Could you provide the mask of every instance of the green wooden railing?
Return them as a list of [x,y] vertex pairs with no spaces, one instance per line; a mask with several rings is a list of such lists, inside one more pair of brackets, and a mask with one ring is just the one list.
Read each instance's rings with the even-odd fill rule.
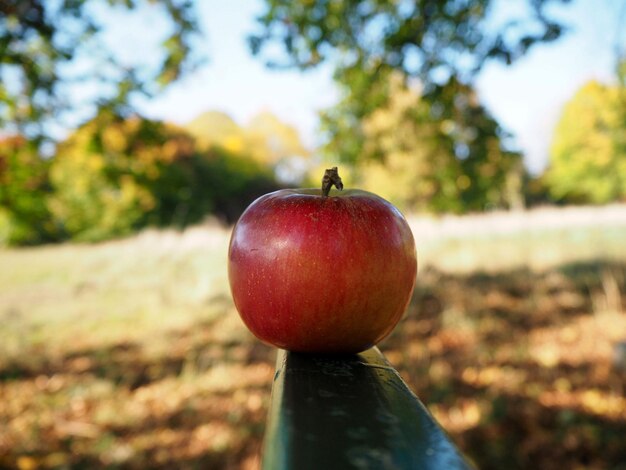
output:
[[348,356],[328,356],[308,355],[279,351],[262,458],[263,470],[402,469],[470,469],[474,467],[461,453],[376,347],[360,354]]

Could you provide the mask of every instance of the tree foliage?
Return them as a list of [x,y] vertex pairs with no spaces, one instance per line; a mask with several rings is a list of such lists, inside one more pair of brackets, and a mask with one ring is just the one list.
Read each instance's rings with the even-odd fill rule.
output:
[[[523,170],[519,155],[506,150],[502,142],[505,132],[480,104],[473,89],[473,79],[489,60],[498,60],[509,64],[521,57],[536,44],[555,41],[565,29],[547,13],[548,4],[568,2],[564,0],[529,0],[521,3],[527,11],[499,24],[491,18],[496,1],[417,0],[411,1],[372,0],[339,1],[331,0],[266,0],[266,11],[258,18],[259,29],[250,39],[251,49],[271,66],[309,68],[328,61],[335,69],[334,77],[343,94],[338,104],[322,113],[322,129],[328,139],[324,149],[326,156],[359,166],[362,184],[378,184],[373,190],[385,193],[407,207],[443,211],[479,210],[491,205],[502,206],[520,205]],[[419,96],[410,91],[418,86]]]
[[[84,124],[58,145],[56,154],[49,160],[38,156],[37,147],[20,135],[0,140],[0,244],[31,244],[68,238],[73,240],[96,241],[126,235],[148,226],[169,226],[182,227],[199,222],[210,214],[228,223],[233,223],[253,200],[263,194],[279,188],[273,167],[252,157],[251,143],[246,139],[244,148],[229,149],[216,142],[199,142],[186,130],[177,126],[136,116],[125,117],[105,108],[93,119]],[[226,115],[209,113],[224,125],[221,129],[229,128],[244,132]]]
[[233,155],[244,155],[252,160],[258,167],[270,169],[279,181],[291,184],[301,184],[310,166],[310,153],[301,141],[298,131],[292,126],[284,122],[272,113],[268,111],[263,111],[253,117],[247,125],[241,126],[225,113],[214,111],[210,111],[200,115],[185,126],[186,130],[195,137],[201,149],[221,149]]
[[258,161],[275,166],[284,160],[294,156],[309,157],[309,152],[302,143],[298,131],[292,126],[282,121],[272,113],[268,111],[262,111],[252,118],[252,119],[245,129],[252,154]]
[[[198,61],[198,57],[191,53],[194,36],[198,31],[191,0],[3,0],[0,4],[0,128],[10,124],[15,131],[32,139],[46,134],[45,124],[51,119],[58,120],[61,111],[72,106],[67,85],[97,80],[99,91],[92,104],[114,107],[119,111],[125,109],[133,92],[152,93],[176,79]],[[161,42],[162,53],[155,64],[138,63],[128,64],[121,60],[119,52],[108,47],[100,37],[102,26],[101,11],[136,10],[151,4],[157,4],[163,16],[169,21],[170,27]],[[84,74],[71,67],[77,59],[88,60],[94,56],[100,57],[97,69]]]
[[441,111],[441,119],[432,120],[433,103],[423,99],[419,89],[406,87],[398,72],[391,77],[389,102],[364,118],[362,125],[364,140],[361,154],[363,158],[357,165],[359,184],[386,197],[404,209],[443,212],[460,212],[468,210],[482,210],[486,207],[510,207],[520,203],[516,199],[520,192],[523,169],[520,155],[501,149],[497,123],[479,103],[470,87],[457,83],[454,89],[455,96],[443,101],[451,106]]
[[[457,84],[470,85],[474,76],[489,59],[497,59],[510,63],[522,56],[535,44],[556,40],[562,33],[563,27],[546,13],[546,6],[556,1],[563,2],[568,0],[528,0],[528,17],[513,19],[495,31],[486,26],[494,1],[419,0],[413,1],[367,0],[344,1],[328,0],[266,0],[267,9],[259,19],[260,31],[250,38],[251,49],[273,66],[294,66],[306,69],[329,60],[335,68],[335,79],[345,92],[342,102],[323,116],[324,127],[330,136],[327,151],[345,160],[354,161],[360,157],[364,140],[362,121],[389,100],[390,75],[395,71],[401,71],[403,76],[417,78],[421,82],[423,99],[434,104],[431,110],[434,119],[441,119],[438,109],[449,107]],[[275,53],[277,44],[282,46],[282,52]]]
[[55,227],[52,222],[47,206],[46,199],[50,191],[50,187],[48,179],[48,162],[39,158],[35,150],[22,136],[12,136],[0,139],[0,245],[9,244],[33,244],[51,240],[55,237]]
[[184,226],[199,221],[211,212],[230,221],[237,216],[253,198],[276,187],[270,172],[243,156],[234,155],[219,149],[199,149],[191,135],[176,126],[137,117],[123,118],[105,110],[79,129],[66,141],[61,144],[51,165],[50,178],[54,191],[49,203],[54,219],[67,235],[75,239],[93,241],[127,234],[146,226]]
[[267,111],[261,112],[252,118],[247,126],[240,126],[228,115],[222,112],[210,111],[200,115],[185,126],[186,130],[195,137],[200,146],[205,148],[220,147],[232,153],[245,153],[262,165],[274,167],[283,159],[293,156],[308,156],[309,152],[304,146],[296,129],[282,121],[272,113]]
[[555,40],[562,32],[562,26],[550,18],[544,9],[552,0],[532,0],[527,3],[532,16],[507,23],[501,30],[492,32],[485,28],[485,23],[494,2],[490,0],[460,1],[454,0],[419,0],[411,1],[365,0],[344,1],[332,0],[266,0],[267,10],[259,19],[263,31],[249,38],[253,51],[258,52],[269,43],[279,41],[283,46],[287,56],[269,57],[270,65],[308,67],[314,66],[327,59],[338,61],[338,72],[361,71],[364,67],[375,71],[383,67],[404,71],[412,75],[419,75],[424,82],[433,83],[438,81],[437,76],[445,72],[449,76],[476,72],[488,58],[499,58],[509,63],[521,56],[536,43]]
[[611,86],[592,81],[582,87],[565,107],[556,128],[550,152],[550,165],[546,173],[545,181],[553,198],[564,201],[602,203],[626,199],[626,88],[620,85]]
[[54,190],[50,205],[54,217],[68,235],[77,239],[94,240],[126,234],[150,222],[161,223],[171,212],[170,204],[175,204],[178,198],[183,205],[190,195],[185,191],[184,164],[192,158],[194,150],[192,138],[161,123],[136,118],[124,119],[109,112],[103,112],[83,126],[60,145],[51,167],[51,180]]
[[240,152],[244,150],[245,140],[245,134],[242,128],[226,113],[218,111],[208,111],[201,114],[185,125],[185,129],[193,136],[201,147],[208,148],[217,146],[234,153]]

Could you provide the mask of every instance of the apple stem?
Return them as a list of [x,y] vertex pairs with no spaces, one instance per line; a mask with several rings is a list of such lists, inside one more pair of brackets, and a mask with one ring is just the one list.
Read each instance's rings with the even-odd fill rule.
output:
[[338,172],[337,166],[326,170],[322,180],[322,193],[323,197],[328,197],[330,190],[333,185],[340,191],[343,189],[343,184]]

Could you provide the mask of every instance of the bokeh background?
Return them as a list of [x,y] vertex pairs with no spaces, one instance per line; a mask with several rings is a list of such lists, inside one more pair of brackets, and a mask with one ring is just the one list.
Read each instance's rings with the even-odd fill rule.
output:
[[278,188],[319,185],[324,168],[338,165],[346,186],[364,188],[388,198],[405,213],[415,235],[420,265],[416,290],[405,318],[379,347],[467,455],[483,469],[565,468],[626,470],[626,2],[613,0],[354,0],[235,0],[230,2],[179,0],[0,0],[0,468],[174,468],[257,469],[274,371],[275,350],[256,341],[239,320],[227,288],[226,257],[231,226],[253,198]]

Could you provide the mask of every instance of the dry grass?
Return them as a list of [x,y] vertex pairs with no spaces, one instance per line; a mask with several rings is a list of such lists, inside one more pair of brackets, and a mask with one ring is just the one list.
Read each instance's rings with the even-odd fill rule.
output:
[[[228,295],[225,259],[229,231],[214,224],[182,232],[146,232],[133,238],[94,245],[67,245],[0,251],[0,468],[255,468],[271,386],[274,352],[253,339],[241,324]],[[612,366],[615,345],[626,338],[626,244],[626,207],[618,206],[599,209],[549,210],[434,220],[411,218],[421,262],[418,288],[406,317],[381,348],[457,441],[484,468],[625,468],[626,403],[624,373]]]
[[415,236],[422,265],[453,273],[487,272],[492,273],[514,269],[526,268],[536,271],[554,268],[567,263],[607,261],[626,261],[626,205],[611,205],[602,207],[541,208],[528,211],[502,212],[465,216],[445,216],[437,218],[419,217],[408,217]]

